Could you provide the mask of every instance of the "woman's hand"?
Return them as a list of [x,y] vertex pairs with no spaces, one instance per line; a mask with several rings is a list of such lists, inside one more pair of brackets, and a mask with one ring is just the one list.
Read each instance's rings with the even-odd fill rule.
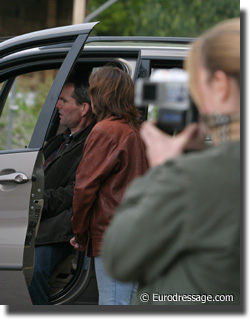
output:
[[78,251],[79,251],[83,252],[84,250],[84,249],[83,245],[79,244],[76,240],[74,236],[70,241],[70,244]]
[[193,123],[186,127],[182,132],[177,135],[173,137],[165,133],[149,122],[144,122],[141,129],[141,135],[145,143],[146,147],[146,152],[150,167],[152,167],[163,164],[167,160],[174,158],[178,156],[185,150],[198,150],[204,148],[205,144],[205,139],[207,132],[206,127],[201,123]]

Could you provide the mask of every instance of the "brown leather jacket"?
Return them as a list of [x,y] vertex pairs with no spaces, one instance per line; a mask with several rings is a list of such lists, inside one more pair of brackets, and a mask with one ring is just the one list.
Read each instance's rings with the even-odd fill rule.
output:
[[110,222],[115,211],[118,205],[121,201],[125,190],[134,178],[143,174],[147,170],[148,165],[145,153],[145,148],[140,136],[139,132],[133,129],[127,124],[120,120],[115,120],[105,119],[95,125],[88,137],[83,150],[83,157],[78,167],[76,174],[76,181],[73,202],[73,208],[74,214],[72,220],[72,225],[76,240],[86,248],[87,255],[91,257],[99,255],[102,242],[103,235]]

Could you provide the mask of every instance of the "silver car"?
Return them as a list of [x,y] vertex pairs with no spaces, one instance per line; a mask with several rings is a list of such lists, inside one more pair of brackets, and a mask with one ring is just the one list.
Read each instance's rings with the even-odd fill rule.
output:
[[[66,79],[73,67],[89,70],[97,69],[108,63],[112,63],[131,75],[134,82],[139,78],[149,77],[152,71],[158,69],[182,68],[182,64],[187,54],[188,44],[193,39],[142,37],[88,37],[96,23],[85,24],[61,27],[30,33],[0,42],[0,208],[0,303],[7,305],[30,305],[31,301],[28,292],[28,286],[32,278],[34,255],[34,246],[36,234],[39,224],[43,202],[43,144],[61,129],[59,123],[58,113],[55,106]],[[87,272],[83,267],[85,257],[83,253],[75,252],[59,265],[52,276],[50,283],[51,287],[50,304],[97,304],[98,296],[93,261],[89,259]],[[148,107],[140,107],[142,121],[148,117]]]

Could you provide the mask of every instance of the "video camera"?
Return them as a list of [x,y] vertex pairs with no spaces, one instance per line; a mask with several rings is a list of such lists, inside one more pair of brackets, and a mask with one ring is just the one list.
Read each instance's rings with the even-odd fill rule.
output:
[[198,117],[198,112],[189,94],[188,85],[188,73],[182,69],[175,68],[171,69],[160,69],[153,72],[149,78],[145,79],[139,78],[135,85],[135,105],[139,107],[145,106],[149,106],[149,117],[151,114],[151,120],[156,120],[156,123],[159,128],[167,133],[172,135],[181,131],[191,122],[196,122]]

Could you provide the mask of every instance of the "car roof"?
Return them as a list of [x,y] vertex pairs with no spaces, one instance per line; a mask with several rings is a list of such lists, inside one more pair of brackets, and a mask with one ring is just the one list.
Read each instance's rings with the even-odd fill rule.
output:
[[[149,54],[155,54],[158,52],[159,56],[164,51],[173,54],[179,55],[181,51],[185,52],[189,47],[189,45],[195,38],[167,37],[157,37],[115,36],[104,36],[102,37],[88,37],[84,48],[87,50],[100,51],[109,51],[111,50],[122,51],[126,50],[133,51],[143,50]],[[72,47],[73,39],[67,42],[67,36],[79,31],[84,24],[73,28],[66,27],[54,28],[31,33],[26,35],[11,38],[0,43],[0,56],[5,47],[12,44],[23,42],[33,41],[38,38],[45,37],[47,34],[51,38],[50,41],[44,44],[42,42],[38,42],[40,45],[35,48],[43,51],[48,50],[51,52],[59,52],[67,51]],[[34,51],[33,48],[24,48],[20,47],[19,50],[13,51],[12,54],[22,54],[25,52],[30,52]],[[56,38],[56,34],[61,34],[61,42]]]
[[[181,62],[186,58],[190,45],[194,38],[151,37],[117,36],[113,36],[93,37],[89,36],[80,57],[92,59],[102,57],[118,59],[129,59],[129,57],[137,60],[139,58],[154,61],[174,61],[178,60]],[[63,60],[74,43],[75,38],[72,34],[80,32],[84,32],[91,29],[95,24],[87,23],[74,28],[56,28],[57,34],[61,34],[61,42],[53,35],[49,34],[55,41],[50,38],[49,41],[40,41],[34,42],[33,40],[44,36],[44,33],[41,31],[29,34],[24,37],[20,36],[4,41],[0,45],[1,76],[0,80],[4,81],[8,72],[13,69],[13,76],[15,73],[15,67],[23,63],[23,68],[34,71],[39,69],[42,60],[53,68]],[[32,45],[13,47],[15,49],[1,56],[2,48],[6,47],[6,43],[15,43],[14,39],[25,39],[26,43],[29,39],[33,39]],[[71,33],[70,38],[64,35]],[[54,29],[49,29],[52,34]],[[85,24],[85,30],[83,27]]]
[[53,28],[46,29],[25,34],[18,36],[13,37],[0,43],[0,58],[8,54],[16,52],[23,49],[33,48],[33,47],[56,43],[62,43],[68,41],[75,41],[76,37],[81,34],[89,34],[94,27],[98,22],[93,22],[91,23],[79,24]]

